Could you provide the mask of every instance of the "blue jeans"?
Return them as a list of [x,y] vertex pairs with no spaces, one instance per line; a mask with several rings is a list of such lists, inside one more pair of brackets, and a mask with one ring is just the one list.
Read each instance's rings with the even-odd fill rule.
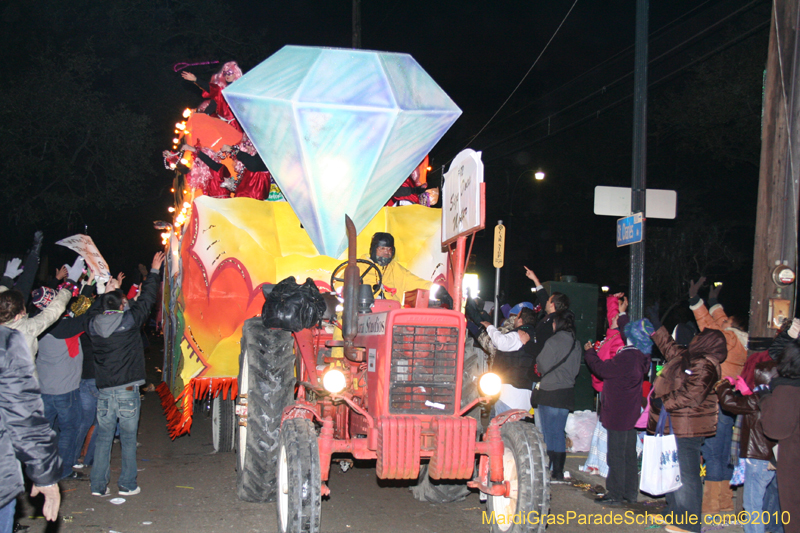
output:
[[123,390],[100,390],[97,405],[97,425],[96,430],[97,436],[93,467],[91,473],[91,492],[104,493],[110,481],[110,456],[117,420],[119,420],[121,449],[121,472],[118,484],[120,490],[130,491],[137,489],[136,445],[141,402],[138,386],[133,391]]
[[566,452],[565,428],[569,410],[565,409],[541,405],[538,408],[542,424],[541,429],[548,451],[553,452]]
[[[703,490],[700,475],[700,452],[704,437],[680,438],[676,437],[682,485],[677,491],[666,494],[667,508],[664,514],[673,513],[672,523],[680,528],[697,533],[701,532],[701,513]],[[691,516],[696,517],[694,526],[690,522]]]
[[78,451],[76,444],[77,436],[80,424],[81,410],[79,388],[67,393],[55,395],[45,394],[41,395],[44,405],[44,413],[51,427],[58,432],[58,451],[63,464],[62,469],[62,479],[73,473],[72,466],[76,463]]
[[766,488],[763,505],[763,509],[770,513],[770,520],[764,521],[769,526],[769,530],[772,533],[784,533],[783,525],[780,519],[776,521],[774,518],[776,516],[781,517],[782,514],[780,505],[777,480],[777,473]]
[[[99,395],[95,379],[82,379],[80,385],[81,419],[76,442],[78,457],[82,448],[88,432],[92,425],[96,425],[97,399]],[[93,464],[94,449],[96,440],[94,432],[92,437],[84,459],[84,464],[88,466]]]
[[735,416],[724,411],[718,407],[718,419],[716,433],[715,437],[707,437],[701,448],[702,455],[706,466],[706,481],[730,481],[733,473],[733,466],[730,465],[730,453],[731,449],[733,428],[735,421]]
[[744,509],[753,517],[759,513],[759,520],[751,520],[744,524],[745,533],[763,533],[765,528],[760,516],[764,506],[765,495],[767,487],[775,476],[775,471],[768,470],[769,461],[749,458],[745,460],[745,477],[743,503]]
[[0,508],[0,533],[12,533],[14,521],[16,502],[16,496],[6,505]]

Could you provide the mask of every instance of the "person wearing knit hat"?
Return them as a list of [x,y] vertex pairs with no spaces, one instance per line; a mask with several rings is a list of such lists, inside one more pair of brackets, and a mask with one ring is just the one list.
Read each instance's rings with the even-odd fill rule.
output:
[[40,310],[42,310],[48,306],[55,298],[57,294],[57,291],[49,287],[43,286],[32,291],[31,298],[31,303],[36,306]]
[[[44,406],[44,414],[53,429],[58,429],[58,448],[62,463],[61,479],[89,480],[87,475],[73,471],[83,443],[79,437],[82,414],[82,405],[80,399],[80,388],[84,359],[84,355],[80,339],[86,329],[92,310],[80,316],[65,316],[55,322],[39,339],[38,345],[39,351],[35,362]],[[48,286],[33,290],[32,303],[44,313],[58,294]],[[84,297],[94,290],[90,284],[84,287]],[[95,310],[99,310],[99,306],[95,306]]]
[[[627,314],[628,300],[624,293],[618,292],[607,296],[606,300],[608,328],[604,339],[594,344],[598,357],[604,361],[613,358],[617,351],[625,345],[624,334],[624,328],[628,323],[630,318]],[[607,449],[607,431],[598,417],[593,433],[589,452],[585,464],[578,468],[582,471],[597,474],[605,478],[608,476]],[[591,375],[592,386],[598,393],[598,414],[603,410],[603,382],[595,375]]]
[[648,355],[652,352],[653,342],[651,336],[656,332],[650,320],[644,319],[628,323],[624,329],[626,337],[630,343],[638,349],[644,354]]
[[585,361],[591,372],[603,381],[603,407],[600,414],[600,420],[608,432],[608,452],[607,459],[609,471],[606,483],[606,493],[595,502],[605,505],[615,505],[624,502],[637,502],[639,481],[636,448],[636,433],[635,425],[641,413],[641,393],[643,380],[650,367],[650,359],[648,355],[651,351],[653,343],[649,335],[654,332],[653,325],[646,319],[628,323],[624,329],[628,344],[620,348],[612,358],[604,361],[600,359],[590,341],[586,343]]
[[[38,337],[62,316],[72,295],[72,291],[67,288],[61,288],[51,302],[41,312],[34,316],[28,316],[25,307],[25,296],[17,290],[5,290],[7,286],[0,286],[0,324],[23,333],[28,343],[31,357],[35,359],[38,349]],[[74,280],[78,279],[84,268],[84,262],[82,257],[78,257],[73,265],[67,267],[68,273],[67,282],[74,285]]]

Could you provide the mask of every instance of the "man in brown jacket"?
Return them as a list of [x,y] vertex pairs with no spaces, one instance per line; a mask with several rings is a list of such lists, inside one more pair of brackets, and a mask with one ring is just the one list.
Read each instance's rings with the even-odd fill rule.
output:
[[658,316],[651,314],[650,319],[658,329],[651,337],[667,361],[660,375],[654,382],[654,393],[648,423],[648,432],[654,432],[662,406],[671,415],[665,433],[674,433],[677,443],[682,485],[679,489],[666,495],[668,506],[666,513],[672,515],[666,530],[673,533],[687,531],[699,533],[701,528],[702,487],[700,477],[700,448],[705,438],[716,434],[718,399],[712,388],[720,378],[720,365],[727,356],[725,337],[717,330],[707,329],[696,336],[687,348],[678,345],[660,323]]

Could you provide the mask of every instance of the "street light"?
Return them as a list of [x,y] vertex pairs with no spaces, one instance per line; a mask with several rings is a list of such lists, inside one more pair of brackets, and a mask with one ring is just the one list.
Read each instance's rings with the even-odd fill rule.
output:
[[[514,193],[522,176],[532,171],[529,169],[524,171],[517,177],[513,186],[510,190],[509,201],[509,209],[508,214],[513,217],[513,205]],[[545,171],[539,169],[534,172],[534,177],[536,181],[543,181],[545,177]]]

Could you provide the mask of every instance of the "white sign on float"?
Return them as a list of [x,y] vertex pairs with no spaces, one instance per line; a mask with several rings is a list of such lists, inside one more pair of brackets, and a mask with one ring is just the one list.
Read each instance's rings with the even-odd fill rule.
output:
[[87,265],[98,279],[105,281],[110,280],[111,276],[107,263],[101,254],[90,236],[81,234],[77,234],[56,242],[57,245],[64,246],[74,251],[84,258]]
[[442,230],[442,244],[446,245],[460,236],[469,234],[484,227],[483,215],[481,207],[481,187],[484,177],[483,173],[484,169],[481,159],[481,152],[477,152],[471,149],[466,149],[459,153],[453,160],[448,171],[443,175],[442,200],[443,207]]

